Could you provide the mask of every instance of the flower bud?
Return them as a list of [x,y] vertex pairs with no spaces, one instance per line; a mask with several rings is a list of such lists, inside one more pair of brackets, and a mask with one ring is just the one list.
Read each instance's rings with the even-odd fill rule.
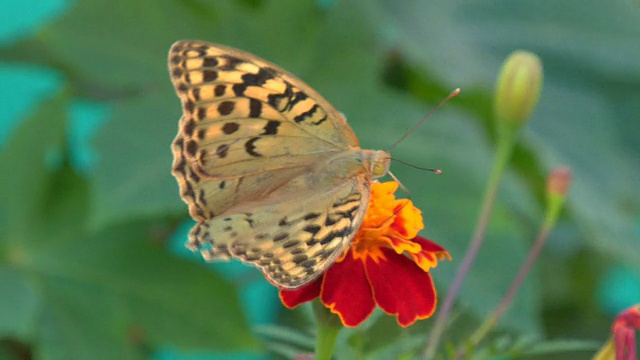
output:
[[498,121],[505,121],[515,125],[521,125],[527,121],[533,109],[537,103],[542,86],[543,78],[542,64],[538,56],[530,52],[519,50],[512,53],[503,64],[500,73],[496,86],[495,102],[494,104],[496,117]]
[[563,166],[557,166],[552,170],[547,179],[547,192],[549,196],[559,196],[564,198],[568,191],[571,182],[572,174],[571,170],[567,167]]

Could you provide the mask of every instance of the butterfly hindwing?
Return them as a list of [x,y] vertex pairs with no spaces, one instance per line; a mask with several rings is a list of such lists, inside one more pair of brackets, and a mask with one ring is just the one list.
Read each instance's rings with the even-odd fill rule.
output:
[[189,248],[200,251],[206,259],[223,259],[233,256],[259,267],[275,283],[286,288],[295,288],[311,281],[325,271],[346,249],[353,235],[360,225],[367,207],[369,195],[369,182],[363,177],[355,177],[351,180],[330,188],[321,188],[304,194],[305,201],[301,201],[299,195],[291,192],[289,197],[281,198],[279,193],[274,197],[268,197],[228,216],[220,216],[197,224],[190,234]]

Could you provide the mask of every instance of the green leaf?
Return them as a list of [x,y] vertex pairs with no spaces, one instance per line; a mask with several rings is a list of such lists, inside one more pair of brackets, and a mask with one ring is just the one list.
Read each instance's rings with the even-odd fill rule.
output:
[[[202,17],[189,16],[188,9],[176,1],[166,0],[157,1],[145,0],[132,3],[124,0],[114,1],[77,1],[68,12],[51,24],[42,29],[38,36],[40,41],[44,43],[48,53],[60,63],[64,64],[70,71],[72,76],[103,88],[127,88],[139,91],[160,86],[170,83],[163,80],[166,75],[165,59],[170,45],[178,39],[187,36],[205,36],[206,25]],[[179,21],[188,16],[190,21]]]
[[[1,165],[5,168],[2,191],[6,199],[8,226],[4,227],[0,245],[0,287],[13,295],[2,298],[2,308],[13,312],[3,317],[1,332],[34,341],[38,357],[57,359],[80,358],[104,359],[123,358],[146,358],[151,345],[171,344],[184,349],[255,350],[259,348],[246,323],[235,288],[226,281],[197,264],[168,254],[154,234],[168,234],[167,224],[147,221],[130,221],[92,232],[88,226],[88,210],[92,208],[87,180],[74,173],[63,157],[61,164],[47,165],[44,160],[51,144],[59,145],[64,136],[63,100],[59,99],[45,104],[33,119],[26,121],[6,147],[14,154],[24,154],[21,161],[30,161],[31,167],[21,163],[20,157],[3,154]],[[21,188],[20,179],[29,188]]]
[[[194,263],[167,254],[164,248],[152,245],[146,238],[149,226],[129,225],[105,230],[98,234],[77,240],[55,248],[32,249],[28,271],[40,277],[45,285],[43,293],[50,314],[45,325],[56,329],[55,334],[69,334],[65,340],[79,343],[72,347],[56,337],[48,338],[49,333],[41,333],[42,339],[54,352],[57,347],[94,352],[97,346],[108,346],[113,341],[129,348],[170,343],[182,348],[199,349],[214,348],[219,350],[256,349],[256,343],[249,332],[234,289],[224,280]],[[78,359],[84,356],[71,356]],[[114,358],[105,354],[105,358]]]
[[3,295],[0,298],[0,332],[0,337],[26,337],[33,330],[36,319],[38,304],[38,297],[35,289],[31,283],[20,273],[6,266],[0,265],[0,291]]
[[277,341],[296,346],[300,348],[305,349],[312,352],[315,345],[314,337],[309,334],[307,334],[298,330],[281,326],[269,325],[262,325],[264,326],[259,326],[255,329],[258,334],[268,337],[271,341]]
[[[0,154],[0,199],[0,230],[0,234],[5,233],[5,241],[10,242],[16,241],[20,234],[28,231],[31,226],[31,219],[38,214],[42,205],[44,194],[50,180],[50,172],[54,164],[52,160],[61,153],[64,137],[66,117],[65,112],[66,99],[61,96],[56,96],[40,104],[19,127],[10,139]],[[12,237],[7,236],[12,233]]]
[[[417,66],[460,86],[464,87],[492,89],[496,71],[509,52],[522,48],[535,52],[542,58],[545,69],[544,87],[540,102],[522,142],[540,160],[546,170],[561,163],[573,168],[574,180],[567,205],[585,241],[598,250],[624,259],[630,264],[640,264],[640,237],[633,224],[640,207],[640,196],[637,191],[637,168],[640,163],[640,126],[638,122],[628,120],[637,116],[640,106],[634,99],[640,94],[636,81],[629,81],[640,73],[640,65],[631,60],[640,57],[640,48],[634,45],[640,33],[640,15],[625,3],[607,4],[593,0],[581,4],[579,10],[573,1],[545,2],[521,2],[499,1],[488,4],[469,4],[463,1],[452,1],[435,8],[425,3],[413,4],[379,0],[375,9],[376,19],[392,29],[397,38],[395,44],[405,56]],[[435,35],[439,40],[421,44],[418,40]],[[549,17],[550,8],[557,16]]]
[[100,160],[96,167],[95,180],[93,188],[97,201],[91,224],[101,227],[107,224],[135,218],[163,216],[168,213],[185,214],[185,207],[179,197],[177,184],[171,175],[172,155],[170,145],[177,130],[177,120],[180,115],[180,102],[167,88],[165,92],[153,93],[143,97],[124,100],[114,103],[113,120],[106,124],[95,140],[95,144]]

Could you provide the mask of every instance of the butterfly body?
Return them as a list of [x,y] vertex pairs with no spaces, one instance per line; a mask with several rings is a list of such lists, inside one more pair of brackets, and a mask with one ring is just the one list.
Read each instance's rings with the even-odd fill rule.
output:
[[182,102],[183,111],[177,136],[172,145],[174,160],[172,173],[178,181],[181,197],[189,206],[190,214],[197,222],[189,236],[188,248],[200,251],[207,260],[237,258],[260,267],[274,284],[284,288],[297,288],[313,280],[328,268],[344,251],[361,223],[368,205],[371,180],[387,174],[390,156],[383,151],[362,150],[343,116],[316,92],[291,74],[266,61],[235,49],[199,41],[179,41],[172,46],[169,55],[169,69],[175,89]]

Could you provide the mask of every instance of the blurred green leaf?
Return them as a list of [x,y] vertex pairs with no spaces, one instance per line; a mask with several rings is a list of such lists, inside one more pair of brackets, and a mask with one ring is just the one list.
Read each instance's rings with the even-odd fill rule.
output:
[[178,195],[178,187],[171,174],[172,155],[170,145],[177,130],[177,122],[180,112],[180,103],[174,95],[167,91],[158,93],[152,93],[141,98],[122,100],[114,103],[113,120],[107,123],[97,137],[95,143],[99,156],[93,188],[97,201],[92,223],[98,227],[111,223],[142,217],[163,216],[168,213],[184,214],[185,207]]
[[304,349],[308,351],[312,351],[315,345],[315,340],[312,335],[293,329],[287,327],[271,325],[262,325],[264,326],[259,326],[254,330],[258,333],[268,338],[272,341],[278,341]]
[[68,12],[39,32],[38,37],[53,58],[68,68],[72,76],[97,85],[118,88],[127,88],[139,91],[152,89],[167,83],[163,81],[167,68],[163,60],[166,56],[168,47],[177,39],[186,36],[205,35],[205,17],[191,17],[189,22],[181,22],[177,20],[191,13],[185,6],[176,1],[168,0],[155,1],[145,0],[133,3],[123,0],[114,1],[77,1]]
[[33,331],[37,313],[38,297],[34,288],[23,274],[21,274],[13,269],[0,265],[0,293],[3,294],[0,298],[0,320],[0,338],[5,337],[25,337]]
[[[640,164],[640,136],[640,123],[630,120],[640,113],[640,103],[628,101],[640,95],[640,82],[631,80],[640,74],[640,67],[635,59],[640,57],[640,47],[632,45],[640,35],[638,4],[619,2],[610,4],[591,0],[583,3],[578,11],[572,1],[551,1],[516,3],[508,1],[472,4],[462,1],[451,1],[436,7],[426,2],[414,3],[379,0],[372,9],[376,19],[391,28],[401,52],[417,66],[457,86],[492,90],[496,71],[503,60],[510,52],[522,48],[532,51],[540,56],[545,66],[545,75],[543,95],[522,143],[543,162],[547,170],[561,162],[574,170],[574,181],[567,204],[585,238],[593,247],[625,259],[631,264],[640,264],[640,236],[634,228],[634,222],[640,210],[640,197],[637,191],[638,174],[637,169]],[[434,37],[440,40],[424,43],[419,40]]]
[[[38,339],[36,350],[39,356],[46,358],[90,358],[95,359],[144,358],[149,346],[169,343],[186,349],[255,350],[259,347],[247,327],[234,286],[197,264],[171,256],[161,244],[150,242],[157,230],[166,232],[166,226],[147,221],[131,221],[94,232],[89,232],[87,211],[92,205],[87,181],[73,172],[66,162],[46,166],[44,160],[51,144],[59,144],[64,137],[59,129],[63,129],[65,103],[61,97],[40,107],[42,113],[37,113],[20,127],[6,149],[25,156],[3,156],[1,166],[6,170],[3,184],[17,184],[10,192],[5,188],[10,223],[3,233],[0,260],[3,264],[0,285],[4,291],[11,291],[13,296],[3,297],[3,309],[12,310],[11,316],[3,317],[2,333]],[[21,180],[31,188],[18,186]],[[30,167],[23,163],[26,159],[30,161]]]
[[570,352],[582,352],[595,353],[602,344],[598,342],[593,341],[562,339],[555,339],[557,340],[546,341],[534,344],[534,345],[527,349],[522,353],[529,355],[533,355],[556,354]]
[[[94,236],[77,240],[55,248],[33,249],[30,253],[29,263],[25,265],[31,273],[36,273],[44,284],[43,296],[47,305],[47,315],[43,324],[44,330],[40,335],[47,352],[74,351],[72,358],[85,358],[99,347],[111,348],[115,351],[131,351],[136,347],[169,343],[183,348],[198,349],[214,348],[218,350],[256,349],[256,343],[246,326],[234,289],[227,282],[196,264],[170,256],[163,247],[151,244],[147,239],[148,226],[135,224],[106,230]],[[119,343],[122,348],[113,347],[112,342]],[[59,338],[60,334],[68,334],[63,340]],[[104,358],[115,358],[107,353]]]
[[[61,96],[56,96],[40,104],[27,118],[10,139],[0,154],[0,198],[0,234],[5,235],[5,242],[13,242],[19,239],[24,232],[28,232],[31,226],[30,219],[38,214],[43,205],[42,201],[50,181],[50,171],[53,165],[51,161],[62,149],[66,120],[64,107],[67,100]],[[9,235],[18,236],[12,239]]]

